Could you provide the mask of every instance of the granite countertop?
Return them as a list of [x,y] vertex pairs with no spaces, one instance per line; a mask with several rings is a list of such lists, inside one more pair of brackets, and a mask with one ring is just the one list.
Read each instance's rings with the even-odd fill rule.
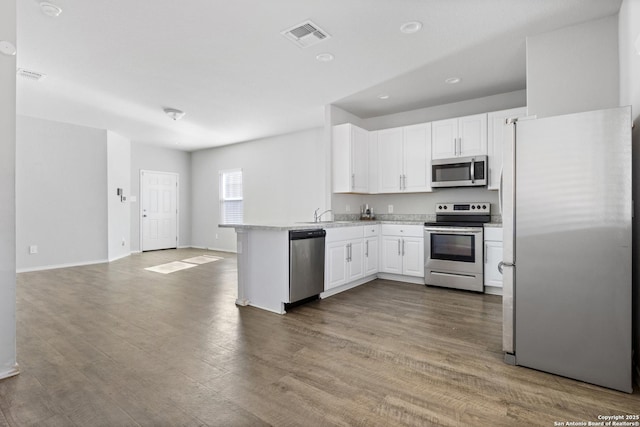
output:
[[502,228],[503,224],[500,222],[491,222],[489,223],[485,223],[484,226],[486,228]]
[[386,224],[409,225],[424,225],[424,220],[419,221],[417,220],[348,220],[344,221],[305,222],[281,223],[276,223],[272,222],[268,223],[236,224],[218,224],[222,228],[233,228],[243,230],[261,230],[282,231],[307,229],[333,228],[355,226],[364,226],[372,224]]

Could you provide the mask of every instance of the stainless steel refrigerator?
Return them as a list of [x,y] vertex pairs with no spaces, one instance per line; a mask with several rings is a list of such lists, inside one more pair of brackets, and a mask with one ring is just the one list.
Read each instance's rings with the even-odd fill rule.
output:
[[503,270],[503,348],[507,362],[626,392],[632,392],[632,287],[631,112],[630,107],[618,108],[537,119],[521,119],[510,122],[505,142],[501,195],[504,239]]

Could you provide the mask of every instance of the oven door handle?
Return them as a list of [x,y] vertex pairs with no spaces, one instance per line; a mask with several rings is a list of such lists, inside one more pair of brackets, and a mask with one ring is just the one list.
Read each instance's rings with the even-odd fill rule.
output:
[[483,231],[482,227],[425,227],[425,231],[436,234],[450,234],[452,233],[479,234]]

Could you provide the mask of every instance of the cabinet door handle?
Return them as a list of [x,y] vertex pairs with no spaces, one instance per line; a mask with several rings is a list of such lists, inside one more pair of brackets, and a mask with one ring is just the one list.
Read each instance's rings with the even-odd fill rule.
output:
[[402,239],[402,256],[406,255],[405,254],[405,241],[406,240]]
[[399,189],[402,190],[402,175],[400,175],[399,178]]
[[365,252],[365,256],[368,257],[369,257],[369,242],[367,239],[366,243]]
[[487,255],[488,249],[488,247],[485,243],[484,250],[484,264],[487,264],[488,260],[487,256],[489,255]]
[[351,177],[351,188],[354,189],[355,189],[355,174],[352,174]]
[[398,239],[398,255],[401,255],[401,239]]
[[348,257],[347,261],[350,262],[351,262],[352,258],[351,259],[352,251],[352,245],[350,242],[347,247],[348,249]]

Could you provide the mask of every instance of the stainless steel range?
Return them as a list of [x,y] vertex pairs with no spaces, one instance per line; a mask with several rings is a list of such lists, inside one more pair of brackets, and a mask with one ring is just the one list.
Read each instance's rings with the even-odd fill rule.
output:
[[484,261],[483,224],[491,221],[490,202],[475,202],[471,203],[436,203],[436,222],[425,222],[425,283],[429,285],[483,292],[483,267]]

